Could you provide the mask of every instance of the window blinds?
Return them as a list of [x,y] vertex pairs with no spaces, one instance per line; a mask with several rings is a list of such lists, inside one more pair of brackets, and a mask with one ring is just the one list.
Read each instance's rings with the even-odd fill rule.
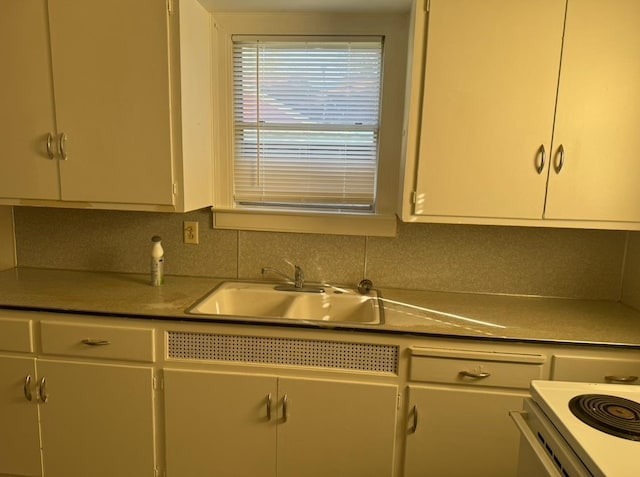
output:
[[375,206],[382,63],[382,38],[325,39],[257,38],[234,36],[234,199],[238,206],[296,208],[345,211],[373,211]]

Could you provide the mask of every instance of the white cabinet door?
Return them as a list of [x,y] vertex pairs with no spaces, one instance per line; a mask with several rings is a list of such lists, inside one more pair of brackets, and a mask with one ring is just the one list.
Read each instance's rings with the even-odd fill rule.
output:
[[59,199],[58,161],[49,157],[47,151],[47,138],[50,133],[54,140],[50,146],[55,146],[55,125],[46,0],[12,0],[0,2],[0,62],[3,72],[0,82],[0,149],[2,156],[0,163],[0,198]]
[[261,376],[246,374],[228,374],[211,372],[167,369],[164,372],[165,430],[167,477],[200,477],[205,476],[228,477],[248,476],[255,477],[276,477],[276,424],[277,378],[272,376]]
[[409,386],[409,408],[404,477],[514,477],[517,473],[519,434],[508,415],[509,410],[520,409],[525,392],[517,392],[473,389],[458,387],[454,389],[420,386]]
[[[545,218],[609,221],[640,221],[640,188],[637,183],[640,176],[640,133],[640,2],[632,0],[613,0],[606,3],[606,9],[598,0],[576,0],[568,3],[553,150],[554,167],[550,173]],[[564,149],[564,161],[560,170],[560,147]]]
[[45,386],[41,392],[49,397],[40,406],[44,476],[49,477],[154,477],[156,468],[153,375],[151,367],[96,364],[37,359],[38,379],[45,379]]
[[[540,219],[543,213],[562,40],[565,0],[518,1],[510,0],[430,0],[419,156],[414,215],[425,215]],[[546,160],[542,168],[542,146],[545,150]]]
[[166,369],[164,389],[165,408],[167,477],[197,477],[208,475],[219,477],[249,476],[254,477],[343,477],[390,477],[393,473],[397,393],[397,386],[254,375]]
[[[27,358],[0,356],[0,475],[23,476],[41,476],[40,438],[38,424],[38,410],[35,386],[36,379],[35,368],[35,359]],[[30,383],[26,380],[30,376]]]
[[[280,415],[278,430],[278,477],[374,477],[389,477],[393,475],[394,452],[397,400],[397,386],[341,381],[284,378],[280,378],[278,384]],[[283,406],[286,398],[286,415]]]
[[69,158],[60,161],[62,199],[72,201],[116,202],[134,204],[173,204],[170,122],[169,70],[167,3],[155,0],[111,0],[107,2],[96,0],[48,0],[53,74],[58,132],[66,135],[66,150]]

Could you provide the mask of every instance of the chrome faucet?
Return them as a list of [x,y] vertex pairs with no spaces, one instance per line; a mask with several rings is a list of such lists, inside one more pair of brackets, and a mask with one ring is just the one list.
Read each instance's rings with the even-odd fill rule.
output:
[[272,273],[280,276],[286,279],[286,280],[290,285],[280,285],[275,287],[276,290],[285,291],[290,291],[314,293],[324,293],[324,288],[316,286],[305,286],[305,278],[304,273],[301,267],[297,265],[294,265],[294,277],[291,278],[286,274],[274,268],[268,267],[263,267],[261,271],[263,276],[268,273]]
[[290,283],[294,284],[294,288],[304,288],[304,273],[302,269],[298,265],[294,265],[294,277],[293,279],[284,273],[274,268],[268,267],[263,267],[261,271],[263,276],[267,273],[271,273],[276,274],[286,279]]

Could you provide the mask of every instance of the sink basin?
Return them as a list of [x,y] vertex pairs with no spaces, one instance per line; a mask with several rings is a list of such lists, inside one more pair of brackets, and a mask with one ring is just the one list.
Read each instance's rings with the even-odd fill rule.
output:
[[382,322],[381,306],[376,292],[372,291],[367,295],[361,295],[352,289],[323,286],[324,292],[318,293],[278,290],[274,283],[224,282],[188,309],[187,313],[193,314],[253,318],[263,318],[310,321],[370,324],[378,324]]

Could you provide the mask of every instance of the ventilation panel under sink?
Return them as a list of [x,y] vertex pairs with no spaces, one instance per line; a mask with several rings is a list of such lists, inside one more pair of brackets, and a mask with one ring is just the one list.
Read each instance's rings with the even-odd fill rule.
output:
[[385,345],[341,342],[325,340],[312,340],[289,338],[255,337],[250,336],[168,331],[168,359],[180,359],[267,364],[342,369],[397,374],[399,348],[397,346]]

